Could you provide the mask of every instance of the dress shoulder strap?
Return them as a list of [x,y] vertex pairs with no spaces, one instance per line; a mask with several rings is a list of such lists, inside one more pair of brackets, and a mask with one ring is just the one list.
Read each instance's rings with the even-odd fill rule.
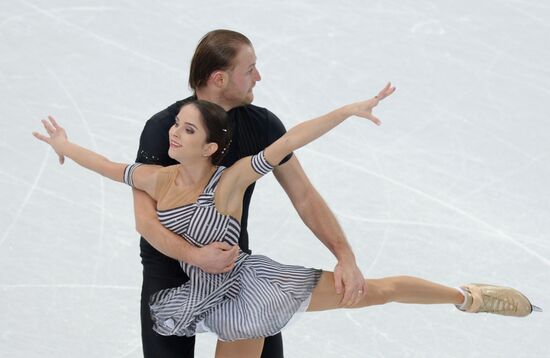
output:
[[219,166],[216,170],[215,172],[206,186],[203,193],[210,193],[214,192],[216,187],[223,172],[226,168],[227,167]]

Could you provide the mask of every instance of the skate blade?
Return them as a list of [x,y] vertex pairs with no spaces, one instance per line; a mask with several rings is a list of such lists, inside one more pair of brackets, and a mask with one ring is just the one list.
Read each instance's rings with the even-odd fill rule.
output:
[[532,311],[535,312],[543,312],[543,309],[537,306],[533,305],[532,306]]

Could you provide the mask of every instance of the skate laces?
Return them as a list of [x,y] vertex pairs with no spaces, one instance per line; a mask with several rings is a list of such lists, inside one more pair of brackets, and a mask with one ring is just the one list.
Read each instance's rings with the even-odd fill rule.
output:
[[482,300],[481,304],[479,308],[479,312],[496,313],[518,313],[519,302],[510,297],[504,292],[500,294],[495,292],[489,293],[484,292],[481,289],[481,296]]

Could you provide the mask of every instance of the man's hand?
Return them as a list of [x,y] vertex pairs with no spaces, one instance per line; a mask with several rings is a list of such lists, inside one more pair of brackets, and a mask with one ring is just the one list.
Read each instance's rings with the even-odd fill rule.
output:
[[364,277],[354,260],[349,259],[345,260],[340,260],[334,270],[335,287],[337,294],[343,294],[343,296],[340,305],[344,307],[350,307],[359,303],[362,298],[366,295],[367,287]]
[[221,273],[228,272],[232,270],[238,257],[239,251],[238,245],[232,246],[227,243],[221,242],[215,242],[198,249],[196,266],[208,273],[216,274]]

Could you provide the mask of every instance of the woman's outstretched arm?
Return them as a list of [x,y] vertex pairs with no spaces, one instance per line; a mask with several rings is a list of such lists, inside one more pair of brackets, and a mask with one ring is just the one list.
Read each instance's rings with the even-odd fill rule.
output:
[[382,122],[372,114],[372,110],[383,99],[390,95],[396,90],[389,82],[375,97],[367,100],[347,105],[326,114],[320,117],[303,122],[290,129],[287,133],[265,149],[264,156],[269,163],[276,164],[280,162],[283,158],[291,152],[319,138],[334,128],[348,118],[355,115],[369,120],[378,125]]
[[[116,163],[103,156],[69,141],[66,132],[56,121],[52,116],[48,116],[48,120],[42,120],[42,123],[47,133],[47,136],[37,132],[32,133],[38,139],[48,144],[53,148],[60,158],[67,156],[81,166],[104,176],[112,180],[119,182],[124,182],[124,173],[128,164]],[[154,198],[154,192],[156,181],[156,172],[162,167],[150,165],[143,165],[133,172],[133,186],[138,189],[145,191]]]
[[[372,114],[373,108],[377,106],[379,102],[390,95],[396,90],[389,82],[376,96],[370,99],[347,105],[314,119],[309,120],[301,123],[292,128],[280,138],[265,149],[264,153],[264,157],[266,161],[274,166],[280,162],[284,157],[293,151],[311,142],[325,134],[351,116],[356,116],[368,119],[377,125],[380,125],[380,120]],[[230,171],[230,175],[236,179],[236,186],[239,188],[245,188],[262,176],[252,169],[250,156],[242,159],[233,165]]]

